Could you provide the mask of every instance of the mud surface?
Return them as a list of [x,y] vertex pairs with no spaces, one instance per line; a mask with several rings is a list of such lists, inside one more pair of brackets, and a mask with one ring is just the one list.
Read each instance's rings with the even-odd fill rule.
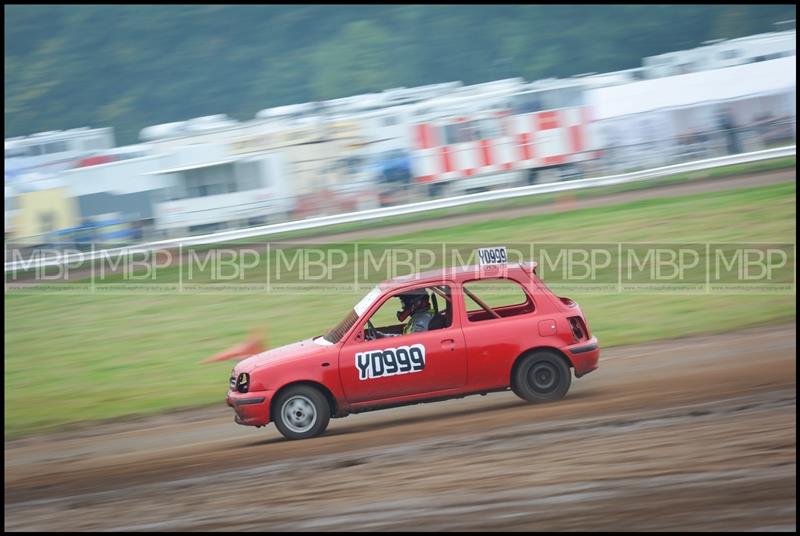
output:
[[362,414],[332,421],[326,434],[318,439],[286,442],[273,427],[259,429],[237,426],[221,398],[220,406],[5,442],[5,530],[46,531],[89,530],[179,531],[184,530],[539,530],[796,530],[796,326],[792,324],[604,350],[599,370],[575,381],[566,399],[550,405],[528,405],[508,392]]

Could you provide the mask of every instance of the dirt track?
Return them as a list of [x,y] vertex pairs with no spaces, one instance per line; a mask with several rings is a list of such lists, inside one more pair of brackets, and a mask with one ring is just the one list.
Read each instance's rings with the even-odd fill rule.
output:
[[509,392],[357,415],[333,421],[324,437],[298,442],[285,442],[272,425],[262,430],[237,426],[221,398],[220,406],[10,442],[5,445],[5,530],[615,530],[794,530],[796,526],[796,329],[794,324],[605,350],[599,370],[575,382],[566,400],[550,405],[526,405]]

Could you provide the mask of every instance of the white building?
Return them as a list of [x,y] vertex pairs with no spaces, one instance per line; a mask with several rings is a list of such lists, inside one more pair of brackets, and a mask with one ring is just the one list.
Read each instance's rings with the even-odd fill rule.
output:
[[71,168],[82,158],[114,147],[113,128],[90,129],[85,127],[63,131],[53,131],[34,134],[29,136],[6,139],[4,145],[5,152],[4,167],[6,184],[12,184],[25,180],[25,175],[36,173],[52,173]]
[[653,166],[663,164],[688,145],[692,145],[691,138],[710,139],[717,137],[718,147],[712,151],[726,152],[723,116],[727,118],[727,124],[736,129],[736,135],[742,151],[761,149],[771,142],[794,137],[796,126],[796,56],[791,56],[767,61],[646,80],[633,83],[597,88],[588,93],[602,147],[615,151],[608,157],[622,164],[628,162],[640,166]]
[[796,30],[789,31],[764,33],[730,40],[719,40],[694,49],[672,52],[643,58],[645,77],[649,79],[691,73],[771,60],[796,55]]

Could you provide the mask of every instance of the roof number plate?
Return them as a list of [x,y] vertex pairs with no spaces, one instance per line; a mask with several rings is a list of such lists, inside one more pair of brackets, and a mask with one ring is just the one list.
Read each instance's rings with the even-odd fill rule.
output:
[[507,264],[507,254],[506,247],[494,247],[492,248],[480,248],[478,251],[479,262],[480,266],[488,265]]

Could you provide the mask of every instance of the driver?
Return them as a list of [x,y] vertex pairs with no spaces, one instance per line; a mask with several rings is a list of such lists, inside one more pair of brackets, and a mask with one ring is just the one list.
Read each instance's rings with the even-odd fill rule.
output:
[[[397,317],[400,322],[410,318],[403,329],[402,335],[411,333],[427,331],[430,323],[434,316],[434,312],[431,306],[429,296],[427,292],[424,288],[420,288],[398,295],[402,305],[402,309],[397,312]],[[402,334],[378,332],[379,338],[399,336]]]

